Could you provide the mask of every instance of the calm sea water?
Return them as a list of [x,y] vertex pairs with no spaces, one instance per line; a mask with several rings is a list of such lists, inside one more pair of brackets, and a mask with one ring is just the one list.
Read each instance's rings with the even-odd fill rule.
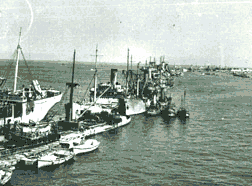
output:
[[[91,153],[79,156],[72,162],[49,169],[36,172],[19,170],[15,170],[9,185],[250,185],[252,178],[252,145],[251,106],[252,108],[251,94],[252,88],[250,79],[244,79],[224,74],[217,76],[203,76],[199,73],[187,73],[182,77],[176,78],[175,85],[171,92],[175,102],[179,106],[181,96],[186,89],[186,106],[190,113],[190,119],[183,121],[176,119],[166,119],[159,117],[147,117],[143,115],[133,116],[130,124],[118,130],[114,133],[106,133],[93,137],[101,142],[99,149]],[[65,83],[71,81],[71,64],[64,65],[56,63],[32,63],[30,66],[33,77],[39,80],[41,86],[52,87],[61,91],[65,91]],[[75,100],[81,100],[92,78],[94,72],[89,70],[94,66],[76,64],[75,82],[81,85],[74,92]],[[102,64],[98,79],[103,82],[109,81],[111,65]],[[29,83],[28,73],[22,65],[19,82]],[[122,70],[124,66],[112,67]],[[1,76],[6,72],[1,69]],[[10,78],[9,87],[13,84]],[[69,100],[67,94],[65,101]]]

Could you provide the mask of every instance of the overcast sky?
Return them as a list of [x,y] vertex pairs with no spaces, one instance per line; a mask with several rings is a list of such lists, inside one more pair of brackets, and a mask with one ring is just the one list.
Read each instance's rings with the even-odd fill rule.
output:
[[19,30],[22,26],[21,46],[27,59],[39,60],[64,60],[71,61],[74,48],[77,52],[76,57],[76,61],[93,61],[97,43],[100,56],[97,61],[120,63],[127,61],[127,48],[129,48],[135,64],[140,61],[144,64],[146,59],[155,58],[159,62],[160,56],[165,56],[165,61],[174,64],[196,64],[200,65],[209,64],[219,65],[246,66],[252,67],[252,1],[214,0],[183,1],[179,0],[87,0],[0,0],[0,20],[1,24],[0,33],[0,58],[5,59],[10,59],[17,45]]

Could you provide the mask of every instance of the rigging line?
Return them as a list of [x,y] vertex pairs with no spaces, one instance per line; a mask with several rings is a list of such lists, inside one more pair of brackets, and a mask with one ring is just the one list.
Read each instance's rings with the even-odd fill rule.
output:
[[28,65],[22,50],[20,47],[20,50],[26,65],[30,76],[31,81],[32,80],[32,76]]
[[91,84],[94,78],[94,75],[93,77],[89,84],[87,89],[86,90],[85,95],[84,93],[83,100],[84,100],[88,91]]
[[[15,49],[15,50],[12,56],[13,57],[13,61],[8,65],[7,70],[5,75],[7,75],[6,78],[6,80],[8,79],[10,71],[11,68],[13,63],[14,63],[14,61],[17,57],[18,49]],[[7,82],[5,81],[3,85],[2,84],[3,88],[5,86],[5,82]],[[22,50],[21,51],[22,53]],[[28,69],[29,71],[29,68]]]
[[4,86],[4,82],[5,83],[7,79],[5,78],[1,78],[0,76],[0,88],[3,84]]
[[89,107],[80,115],[78,119],[81,117],[93,106],[100,98],[101,96],[102,98],[103,94],[105,94],[107,91],[108,90],[111,88],[111,84],[101,95],[97,98],[95,102],[91,103],[90,107]]

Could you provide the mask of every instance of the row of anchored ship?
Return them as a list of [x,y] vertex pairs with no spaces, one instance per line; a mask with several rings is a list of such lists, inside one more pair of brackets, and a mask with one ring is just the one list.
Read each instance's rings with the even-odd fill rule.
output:
[[[21,33],[20,31],[19,41],[17,46],[16,55],[17,56],[13,91],[0,90],[0,101],[1,105],[0,114],[0,127],[5,139],[1,142],[3,146],[0,152],[3,159],[14,157],[15,163],[7,165],[5,162],[0,169],[0,184],[4,184],[11,179],[12,171],[19,166],[23,168],[25,165],[37,168],[61,164],[72,159],[75,155],[92,151],[98,148],[101,143],[96,140],[86,138],[96,134],[112,130],[130,123],[132,115],[144,113],[148,115],[159,115],[165,118],[174,117],[188,118],[189,114],[186,110],[183,103],[177,112],[173,107],[171,94],[169,92],[174,83],[172,74],[168,64],[165,63],[163,58],[160,59],[160,64],[158,65],[150,60],[149,64],[141,68],[137,65],[137,72],[129,68],[129,51],[128,49],[127,70],[123,72],[125,76],[125,86],[118,83],[117,79],[118,69],[111,69],[111,75],[110,82],[97,84],[97,70],[96,66],[98,50],[96,48],[96,56],[94,78],[94,86],[89,90],[90,96],[88,101],[78,102],[73,102],[73,93],[74,89],[78,84],[74,83],[75,57],[75,50],[74,52],[72,74],[72,81],[66,84],[70,91],[70,101],[65,106],[65,120],[53,121],[54,114],[52,110],[53,106],[62,102],[62,98],[67,94],[67,90],[63,93],[52,88],[48,89],[42,88],[37,80],[31,80],[31,85],[28,87],[23,86],[22,90],[17,90],[19,55],[22,54],[24,60],[27,65],[24,55],[20,46],[20,41]],[[8,78],[1,78],[0,87],[4,86]],[[186,95],[184,92],[184,100]]]

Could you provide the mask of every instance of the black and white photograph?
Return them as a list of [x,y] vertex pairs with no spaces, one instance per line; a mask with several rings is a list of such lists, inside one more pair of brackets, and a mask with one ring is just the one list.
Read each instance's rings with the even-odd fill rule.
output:
[[0,0],[0,185],[13,186],[19,185],[88,186],[128,185],[147,186],[177,186],[220,185],[249,186],[252,182],[252,64],[252,0],[244,0],[111,0]]

